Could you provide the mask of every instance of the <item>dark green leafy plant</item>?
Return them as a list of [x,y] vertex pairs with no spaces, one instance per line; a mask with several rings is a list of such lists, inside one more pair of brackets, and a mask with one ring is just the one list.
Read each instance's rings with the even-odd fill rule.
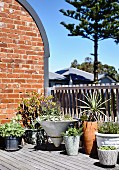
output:
[[90,121],[95,121],[99,120],[100,115],[102,115],[106,116],[104,113],[105,108],[104,105],[106,102],[110,100],[111,99],[104,101],[103,101],[101,96],[100,93],[99,94],[96,90],[95,92],[87,94],[88,95],[84,95],[85,99],[86,100],[77,99],[83,103],[83,106],[79,106],[83,111],[81,112],[82,116],[84,114],[86,119],[87,116],[87,120]]
[[11,136],[16,137],[20,137],[24,134],[25,130],[24,129],[19,123],[12,121],[9,123],[7,123],[0,126],[0,136],[5,137]]
[[67,131],[62,133],[61,135],[64,136],[81,136],[83,134],[82,129],[83,128],[74,128],[76,127],[72,128],[74,127],[69,127]]
[[100,146],[99,149],[102,150],[115,150],[118,149],[114,146]]
[[99,133],[108,134],[119,134],[119,124],[116,122],[104,122],[102,123],[98,123],[98,131]]

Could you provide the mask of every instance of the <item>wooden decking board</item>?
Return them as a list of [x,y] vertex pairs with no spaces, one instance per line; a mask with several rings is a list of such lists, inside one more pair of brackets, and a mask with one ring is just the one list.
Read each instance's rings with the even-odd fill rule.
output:
[[73,166],[72,168],[68,168],[66,167],[68,166],[63,164],[62,166],[62,162],[57,162],[57,160],[52,160],[51,156],[53,156],[52,155],[49,157],[47,157],[47,158],[43,156],[43,157],[39,155],[40,156],[36,155],[38,153],[33,153],[32,151],[31,156],[29,152],[24,153],[22,152],[21,151],[21,155],[23,158],[26,157],[28,154],[29,156],[28,157],[34,161],[35,163],[40,164],[44,164],[46,166],[47,164],[48,168],[50,166],[52,170],[54,168],[58,170],[62,170],[67,169],[65,170],[71,169],[72,170]]
[[[33,155],[30,156],[30,152],[27,152],[27,154],[23,154],[21,149],[19,152],[15,152],[13,153],[15,154],[10,156],[14,159],[18,158],[17,159],[23,164],[29,162],[29,165],[35,167],[33,168],[39,169],[39,167],[43,169],[43,168],[46,169],[55,169],[53,168],[57,169],[53,164],[49,164],[49,162],[47,166],[47,163],[44,161],[43,163],[42,161],[40,165],[40,161],[37,160],[39,159],[34,159]],[[30,169],[32,169],[31,166]]]
[[99,167],[99,161],[100,160],[91,158],[87,155],[80,153],[76,156],[70,156],[63,154],[61,154],[62,150],[60,151],[49,151],[35,150],[33,145],[28,145],[28,144],[18,151],[14,152],[9,152],[2,150],[0,150],[0,170],[75,170],[73,169],[78,170],[107,170],[105,169],[112,170],[119,170],[119,165],[115,165],[117,166],[114,168],[109,168]]
[[[52,153],[47,151],[43,152],[44,151],[32,151],[32,155],[35,155],[33,156],[38,158],[37,159],[47,158],[46,159],[48,158],[48,162],[51,161],[53,163],[61,166],[61,164],[64,168],[66,166],[67,167],[68,165],[68,169],[69,169],[73,170],[71,169],[73,168],[80,170],[79,169],[78,165],[79,167],[79,161],[78,163],[76,166],[75,160],[77,159],[77,156],[75,156],[74,161],[74,163],[73,161],[70,165],[71,159],[69,160],[67,159],[67,155],[64,155],[63,157],[63,154],[61,159],[60,155],[61,157],[61,154],[56,154],[54,155],[53,151]],[[29,151],[25,151],[25,150],[22,152],[27,152],[25,154]],[[88,170],[88,168],[84,168],[87,169]],[[65,163],[64,161],[65,158]],[[83,165],[82,166],[83,168]]]
[[11,170],[6,167],[0,164],[0,170]]
[[[20,169],[31,170],[31,167],[35,169],[33,170],[37,170],[34,166],[32,167],[33,164],[32,163],[29,167],[28,160],[27,162],[23,161],[25,160],[21,158],[21,160],[18,155],[17,157],[13,154],[16,152],[9,152],[1,153],[0,151],[0,155],[3,155],[1,156],[5,159],[3,160],[9,160],[7,162],[12,165],[16,168]],[[30,164],[30,159],[29,162]]]
[[[60,167],[62,164],[65,169],[64,164],[67,167],[68,164],[68,169],[70,169],[74,168],[79,170],[80,169],[84,169],[85,167],[85,170],[87,169],[87,170],[94,168],[94,165],[90,165],[90,161],[88,156],[86,155],[83,156],[87,159],[85,161],[84,158],[82,159],[79,158],[83,155],[78,156],[80,155],[76,156],[69,156],[60,154],[60,152],[56,152],[58,153],[54,155],[54,150],[53,152],[45,151],[39,151],[41,150],[37,151],[32,151],[32,155],[33,153],[34,152],[35,154],[34,156],[38,157],[39,154],[41,157],[41,160],[43,155],[43,157],[44,159],[44,156],[48,157],[48,160],[50,156],[50,161],[52,161],[52,163],[57,164],[55,163],[59,162]],[[98,166],[97,168],[96,166],[95,169],[99,170]],[[22,151],[25,152],[25,151],[26,150]],[[42,157],[41,154],[43,154]],[[74,159],[74,161],[71,160]],[[64,161],[65,158],[65,163]],[[27,150],[26,152],[28,152]],[[37,152],[37,156],[36,154]],[[62,160],[61,158],[62,156]],[[88,159],[88,163],[87,161]],[[80,164],[80,168],[79,166]],[[73,163],[70,163],[71,162]]]
[[[60,161],[59,163],[58,158],[54,160],[54,158],[53,160],[51,156],[46,158],[46,156],[44,160],[44,156],[42,159],[42,156],[38,156],[37,154],[37,159],[38,160],[42,162],[40,163],[46,162],[46,160],[48,165],[53,164],[58,168],[55,169],[60,169],[58,170],[66,168],[64,169],[68,169],[67,168],[67,166],[70,164],[68,163],[61,161],[63,162]],[[80,169],[75,166],[71,166],[69,167],[68,168],[69,169],[73,170],[71,169],[74,168],[77,170],[78,170]],[[60,167],[60,168],[57,167],[61,166]],[[35,155],[32,156],[35,156],[36,157]],[[36,153],[35,152],[35,154],[36,154]]]
[[[14,166],[14,162],[9,161],[8,159],[1,156],[1,151],[0,153],[0,161],[3,166],[4,167],[5,167],[9,170],[18,170],[18,168]],[[1,168],[1,170],[2,170],[2,169]]]
[[[20,153],[18,150],[17,152],[19,152],[19,153],[16,157],[15,153],[17,153],[15,152],[7,152],[3,155],[1,156],[5,156],[3,157],[7,159],[5,160],[11,160],[7,162],[11,163],[12,162],[15,167],[19,169],[26,170],[33,170],[31,169],[36,170],[38,170],[40,166],[40,165],[36,167],[36,166],[32,160],[33,159],[27,159],[27,161],[24,157],[24,159],[20,156],[21,154]],[[43,169],[42,166],[41,169]],[[0,153],[1,155],[1,151]]]
[[[82,157],[81,159],[82,155],[83,154],[76,156],[70,156],[64,155],[57,153],[59,154],[54,154],[52,151],[52,153],[47,151],[43,152],[44,151],[39,151],[38,150],[37,155],[40,154],[40,155],[43,154],[43,157],[46,156],[48,157],[48,155],[51,159],[51,155],[53,160],[54,158],[56,162],[56,158],[57,156],[57,161],[61,160],[59,161],[62,161],[60,163],[64,162],[66,165],[66,163],[70,166],[71,165],[77,168],[78,165],[79,167],[79,163],[83,168],[85,165],[85,169],[87,169],[89,170],[89,165],[92,167],[90,164],[91,161],[88,156],[84,155],[83,159]],[[87,168],[86,168],[86,164],[87,164]],[[70,164],[71,161],[73,162]],[[74,159],[74,161],[72,161],[72,160]],[[65,158],[65,163],[64,161]],[[93,161],[94,163],[94,160]]]

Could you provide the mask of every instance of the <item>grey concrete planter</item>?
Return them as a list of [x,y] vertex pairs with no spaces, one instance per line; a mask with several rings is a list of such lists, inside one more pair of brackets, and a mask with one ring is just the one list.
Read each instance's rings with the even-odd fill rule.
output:
[[61,135],[61,133],[66,131],[69,125],[74,122],[77,122],[77,120],[64,120],[60,121],[42,121],[38,122],[40,123],[42,127],[45,131],[47,134],[51,139],[55,146],[56,147],[58,147],[61,143],[63,139]]
[[109,166],[116,165],[117,161],[118,154],[118,150],[102,150],[98,149],[98,156],[100,164]]
[[80,140],[80,136],[64,136],[63,138],[65,143],[65,147],[68,155],[71,156],[78,155],[79,145]]
[[96,132],[95,134],[96,136],[97,143],[97,147],[99,147],[103,145],[115,146],[115,147],[119,148],[119,134],[105,134]]

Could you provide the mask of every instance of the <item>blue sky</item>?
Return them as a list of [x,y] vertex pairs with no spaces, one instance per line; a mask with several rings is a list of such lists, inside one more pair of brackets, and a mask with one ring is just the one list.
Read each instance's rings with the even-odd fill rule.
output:
[[[64,15],[58,11],[61,9],[69,9],[73,7],[64,1],[66,0],[27,0],[35,10],[39,16],[42,23],[46,32],[48,38],[50,50],[49,66],[49,70],[53,72],[65,68],[70,67],[71,63],[74,59],[77,59],[78,63],[82,63],[84,61],[85,57],[93,57],[89,54],[94,52],[93,51],[93,42],[89,40],[85,39],[82,38],[78,36],[74,37],[68,37],[67,34],[69,33],[59,22],[63,21],[67,23],[73,23],[73,19],[63,16]],[[107,39],[109,40],[104,40],[99,43],[98,53],[99,55],[98,59],[104,64],[112,65],[113,66],[117,69],[119,68],[119,45],[116,45],[112,39]]]

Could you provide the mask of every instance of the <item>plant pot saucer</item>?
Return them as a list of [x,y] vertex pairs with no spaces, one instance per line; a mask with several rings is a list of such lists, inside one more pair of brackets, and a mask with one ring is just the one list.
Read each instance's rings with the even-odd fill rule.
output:
[[5,151],[11,151],[9,152],[16,151],[17,151],[21,148],[19,147],[14,149],[9,149],[5,148]]

